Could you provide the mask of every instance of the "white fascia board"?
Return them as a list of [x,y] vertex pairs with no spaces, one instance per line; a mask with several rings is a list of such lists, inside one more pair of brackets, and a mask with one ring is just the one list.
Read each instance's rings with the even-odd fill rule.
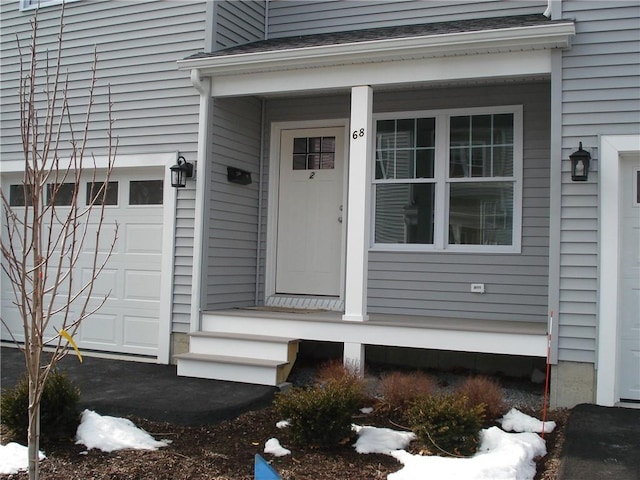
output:
[[453,55],[465,55],[474,53],[520,51],[569,47],[571,36],[575,34],[575,25],[571,22],[547,25],[467,32],[388,39],[319,46],[188,59],[178,61],[179,69],[198,69],[203,76],[235,75],[275,70],[280,71],[294,69],[363,63],[375,63],[394,60],[439,57]]
[[356,64],[346,66],[330,66],[323,68],[289,70],[285,72],[266,71],[257,73],[215,77],[212,86],[212,96],[217,97],[242,95],[273,94],[284,92],[297,92],[334,89],[349,89],[354,85],[386,86],[425,82],[443,82],[457,80],[500,78],[547,75],[551,74],[551,50],[536,50],[536,51],[482,54],[402,61],[398,60],[388,64],[378,63]]

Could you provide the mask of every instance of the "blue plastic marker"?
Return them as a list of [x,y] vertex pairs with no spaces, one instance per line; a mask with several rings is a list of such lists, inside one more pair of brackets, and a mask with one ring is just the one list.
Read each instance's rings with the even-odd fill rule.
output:
[[254,480],[282,480],[278,474],[268,462],[258,454],[256,454],[254,464]]

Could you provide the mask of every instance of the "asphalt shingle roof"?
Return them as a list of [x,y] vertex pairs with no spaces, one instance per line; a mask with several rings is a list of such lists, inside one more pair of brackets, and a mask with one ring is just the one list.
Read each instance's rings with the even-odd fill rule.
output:
[[303,48],[318,46],[323,46],[391,39],[480,31],[533,26],[548,25],[564,22],[551,20],[542,15],[524,15],[516,16],[497,17],[467,20],[384,27],[322,34],[316,34],[263,40],[232,47],[211,53],[197,53],[186,58],[188,59],[221,57],[223,56]]

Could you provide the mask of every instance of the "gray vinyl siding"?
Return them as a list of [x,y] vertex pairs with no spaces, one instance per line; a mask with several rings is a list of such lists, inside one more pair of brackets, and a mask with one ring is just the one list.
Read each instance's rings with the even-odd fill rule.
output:
[[528,14],[542,14],[547,6],[547,0],[527,1],[480,0],[468,1],[426,1],[404,0],[380,1],[305,1],[273,0],[269,2],[268,19],[268,38],[275,38],[299,35],[355,30],[370,28],[483,18]]
[[[513,321],[546,322],[548,303],[549,167],[550,90],[547,82],[520,84],[511,84],[508,89],[503,87],[481,87],[435,88],[408,94],[403,92],[374,94],[374,108],[375,112],[420,110],[509,105],[522,105],[524,122],[522,240],[521,254],[470,254],[431,252],[420,253],[371,251],[369,255],[369,313],[396,314]],[[470,293],[470,283],[485,283],[487,293],[480,295]]]
[[[205,308],[213,310],[234,307],[255,305],[258,226],[260,149],[261,141],[261,101],[253,97],[215,99],[213,103],[214,118],[209,206],[205,210],[208,214],[208,238],[206,247],[207,267]],[[253,182],[248,185],[231,184],[227,179],[227,165],[251,172]]]
[[[98,156],[106,154],[107,100],[107,85],[111,86],[111,98],[113,105],[114,133],[118,138],[118,153],[122,155],[173,152],[180,152],[188,161],[195,162],[197,151],[199,97],[190,82],[189,75],[177,69],[176,61],[203,49],[206,2],[160,1],[125,1],[93,0],[68,3],[65,10],[65,27],[63,41],[63,64],[69,72],[69,97],[73,106],[72,113],[83,112],[87,91],[95,44],[98,57],[96,93],[89,151]],[[27,42],[30,32],[29,20],[33,18],[34,10],[19,12],[18,2],[0,2],[2,20],[1,43],[2,80],[1,85],[1,162],[20,159],[22,154],[19,124],[19,108],[17,95],[19,71],[16,33]],[[190,188],[179,191],[176,211],[175,268],[173,308],[173,331],[188,330],[191,299],[194,209],[195,192]],[[50,49],[54,47],[59,25],[60,5],[41,8],[39,12],[39,39]],[[82,122],[80,115],[75,121]]]
[[[522,252],[518,254],[485,255],[477,254],[391,252],[373,251],[369,252],[369,277],[368,308],[370,313],[397,314],[519,321],[546,322],[548,303],[549,148],[550,93],[548,82],[533,82],[521,84],[510,84],[508,90],[501,86],[442,88],[406,91],[374,93],[374,113],[507,105],[524,105],[524,168]],[[270,100],[267,103],[267,125],[276,121],[293,121],[349,118],[349,96],[329,96]],[[470,284],[472,283],[486,283],[487,293],[483,295],[470,294]]]
[[265,39],[266,0],[249,1],[249,0],[238,1],[223,0],[221,1],[216,1],[214,7],[214,17],[215,43],[214,50],[220,50],[228,47],[240,45],[254,41]]
[[[570,178],[568,157],[582,141],[597,163],[599,135],[638,134],[640,128],[640,3],[627,1],[584,2],[562,1],[562,17],[575,19],[576,33],[571,48],[562,53],[562,153],[563,163],[561,208],[560,289],[558,360],[596,363],[598,276],[598,172],[591,170],[587,184],[573,183]],[[607,168],[596,163],[596,169]]]

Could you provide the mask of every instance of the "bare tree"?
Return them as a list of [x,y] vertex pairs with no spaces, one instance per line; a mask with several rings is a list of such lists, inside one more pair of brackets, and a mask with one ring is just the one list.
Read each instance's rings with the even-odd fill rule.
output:
[[[16,342],[16,332],[11,332],[4,318],[2,322],[24,354],[29,386],[29,422],[28,431],[29,479],[38,479],[40,402],[45,383],[50,372],[72,347],[83,361],[73,338],[83,321],[98,310],[105,302],[108,295],[95,298],[94,286],[114,248],[117,236],[117,223],[105,243],[104,234],[107,188],[117,148],[112,131],[113,122],[110,89],[108,95],[106,139],[107,168],[103,171],[96,170],[96,159],[87,152],[95,93],[97,56],[95,49],[87,95],[82,106],[84,113],[75,115],[70,105],[68,75],[62,68],[64,13],[63,7],[57,41],[52,52],[39,52],[37,13],[32,19],[30,44],[24,49],[17,38],[20,61],[20,80],[19,93],[21,132],[24,160],[24,175],[21,186],[24,200],[11,203],[8,192],[0,191],[3,209],[4,233],[1,244],[2,268],[13,289],[14,303],[22,319],[24,343]],[[80,198],[81,182],[93,185],[86,199]],[[82,278],[78,273],[81,257],[86,272],[87,254],[90,274]]]

